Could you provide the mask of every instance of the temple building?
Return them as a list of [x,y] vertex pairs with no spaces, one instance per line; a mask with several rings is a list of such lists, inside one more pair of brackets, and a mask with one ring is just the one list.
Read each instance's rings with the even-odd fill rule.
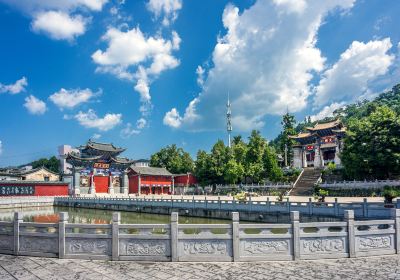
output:
[[[70,194],[76,195],[83,194],[108,193],[111,194],[174,194],[174,182],[175,176],[180,183],[183,179],[184,175],[174,175],[164,168],[152,167],[149,166],[149,161],[144,159],[134,160],[119,156],[126,150],[123,148],[117,147],[112,144],[106,143],[100,143],[89,140],[86,144],[75,149],[67,148],[69,149],[59,149],[60,153],[59,157],[61,162],[65,167],[69,166],[63,174],[64,181],[70,181]],[[61,153],[67,151],[66,155]],[[68,174],[71,170],[73,174]],[[192,178],[189,183],[193,182]],[[65,145],[60,147],[67,147]]]
[[306,131],[290,137],[296,141],[296,143],[293,147],[293,167],[298,168],[311,167],[318,168],[322,168],[329,163],[332,162],[339,166],[341,165],[340,157],[339,156],[343,148],[343,139],[346,133],[346,129],[343,125],[340,120],[336,120],[325,123],[318,123],[312,127],[307,127]]
[[98,143],[90,140],[84,145],[79,147],[75,150],[69,152],[60,159],[65,159],[66,163],[71,164],[73,173],[71,195],[84,194],[107,193],[111,194],[118,193],[128,193],[128,185],[127,170],[134,161],[119,156],[125,149],[106,143]]

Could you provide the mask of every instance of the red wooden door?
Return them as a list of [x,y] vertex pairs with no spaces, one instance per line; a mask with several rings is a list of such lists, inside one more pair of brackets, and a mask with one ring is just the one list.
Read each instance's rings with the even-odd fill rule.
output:
[[108,193],[109,176],[94,176],[94,181],[95,185],[96,193]]

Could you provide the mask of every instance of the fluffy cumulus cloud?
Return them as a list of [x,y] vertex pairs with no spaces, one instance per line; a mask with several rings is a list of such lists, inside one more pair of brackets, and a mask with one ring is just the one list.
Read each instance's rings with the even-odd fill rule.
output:
[[222,18],[223,24],[226,29],[226,34],[218,39],[212,55],[212,66],[204,80],[201,93],[188,106],[182,116],[175,107],[165,114],[164,123],[173,127],[179,127],[190,130],[215,129],[220,129],[224,127],[224,115],[227,96],[229,92],[232,103],[233,115],[233,124],[237,130],[247,130],[264,126],[263,118],[267,115],[279,115],[285,112],[288,107],[291,112],[298,112],[306,107],[308,99],[312,93],[312,80],[316,74],[321,73],[325,66],[325,59],[316,45],[318,30],[326,16],[330,13],[351,8],[355,0],[306,1],[292,0],[258,0],[255,4],[240,14],[238,8],[230,4],[224,10]]
[[157,18],[163,17],[162,18],[162,22],[164,26],[168,26],[176,20],[178,16],[178,12],[182,7],[182,0],[149,0],[147,4],[147,9],[152,12],[155,16]]
[[369,84],[380,76],[386,74],[394,60],[394,55],[387,53],[392,46],[390,39],[386,39],[370,41],[366,43],[354,41],[346,51],[342,53],[339,60],[331,67],[325,71],[319,84],[316,88],[315,105],[322,105],[332,101],[354,100],[360,96],[367,97],[369,92]]
[[323,107],[317,114],[310,116],[312,121],[313,121],[321,120],[327,117],[332,117],[335,110],[336,110],[343,107],[347,103],[343,102],[341,102],[339,103],[335,102],[331,104]]
[[42,0],[21,0],[17,1],[11,0],[0,0],[0,1],[15,7],[27,14],[33,19],[31,26],[34,32],[45,34],[51,38],[57,40],[64,40],[73,41],[76,37],[85,33],[87,25],[90,21],[89,13],[101,11],[103,7],[109,0],[70,0],[66,1]]
[[90,89],[89,88],[83,89],[71,89],[69,90],[62,88],[57,92],[56,92],[49,97],[50,100],[57,106],[61,109],[70,109],[74,108],[83,103],[89,102],[92,99],[101,94],[101,90],[94,92]]
[[101,138],[101,134],[96,133],[92,135],[91,139],[96,140],[97,140]]
[[173,69],[179,65],[179,61],[172,53],[179,49],[181,40],[176,32],[173,31],[169,40],[159,36],[146,36],[138,27],[124,31],[110,27],[102,39],[108,43],[108,47],[104,50],[98,50],[93,53],[92,58],[95,63],[99,65],[95,71],[105,73],[110,73],[120,78],[135,82],[134,89],[139,93],[140,97],[141,105],[139,109],[143,117],[147,117],[152,108],[151,100],[150,87],[151,81],[163,72],[169,69]]
[[81,111],[73,117],[80,123],[78,124],[82,125],[84,127],[89,128],[93,128],[97,129],[101,131],[107,131],[114,128],[115,126],[119,125],[122,121],[122,115],[120,114],[107,113],[104,117],[98,117],[95,111],[91,109],[90,108],[87,112],[83,112]]
[[28,82],[26,77],[22,77],[22,78],[18,80],[13,84],[8,84],[8,85],[0,83],[0,93],[4,93],[17,94],[26,90],[27,85],[28,87]]
[[31,95],[27,97],[26,96],[24,106],[28,111],[30,113],[34,115],[42,115],[46,112],[47,108],[46,103],[32,95]]
[[72,40],[76,37],[85,33],[86,25],[88,20],[79,15],[72,16],[67,13],[58,11],[50,11],[37,14],[32,24],[32,29],[36,32],[40,33],[42,32],[46,34],[50,37],[57,40]]

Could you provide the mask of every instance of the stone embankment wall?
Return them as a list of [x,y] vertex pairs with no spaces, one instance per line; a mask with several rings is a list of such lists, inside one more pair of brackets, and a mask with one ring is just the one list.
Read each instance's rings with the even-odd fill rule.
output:
[[[276,201],[249,201],[243,202],[232,200],[227,200],[206,198],[202,199],[195,198],[191,199],[163,198],[121,198],[99,197],[95,198],[83,197],[57,197],[54,201],[54,205],[69,207],[76,207],[111,210],[140,212],[158,214],[170,214],[177,211],[180,215],[199,217],[230,219],[230,212],[240,212],[241,220],[261,222],[276,222],[276,218],[271,215],[273,213],[284,213],[288,216],[291,211],[299,211],[302,215],[332,217],[343,217],[346,210],[353,210],[357,218],[390,218],[391,208],[387,208],[384,203],[378,202],[369,202],[365,198],[363,202],[355,203],[339,203],[336,198],[335,202],[313,202],[311,199],[307,202],[292,202],[288,200],[280,202]],[[400,199],[397,204],[388,206],[400,208]]]
[[15,213],[14,222],[0,222],[0,253],[6,254],[66,258],[158,261],[250,261],[318,259],[331,258],[343,258],[395,254],[400,253],[400,209],[391,209],[392,218],[383,220],[356,221],[352,210],[346,210],[344,214],[345,219],[341,222],[299,223],[299,211],[290,212],[291,221],[285,224],[239,224],[239,213],[232,212],[232,224],[178,224],[178,213],[171,213],[171,224],[121,224],[120,213],[114,213],[112,224],[71,224],[67,222],[69,214],[60,212],[60,222],[41,224],[22,221],[22,214]]

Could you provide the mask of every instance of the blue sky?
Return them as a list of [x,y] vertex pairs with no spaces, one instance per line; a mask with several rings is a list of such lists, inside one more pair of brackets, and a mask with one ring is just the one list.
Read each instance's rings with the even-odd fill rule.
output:
[[56,154],[57,145],[66,144],[77,146],[92,138],[102,142],[110,142],[128,149],[125,155],[132,158],[145,158],[165,145],[175,143],[195,155],[198,149],[209,149],[218,138],[226,140],[225,123],[225,104],[229,92],[232,103],[234,135],[241,134],[246,137],[251,129],[258,129],[270,140],[280,132],[280,117],[288,109],[300,120],[309,115],[316,119],[329,115],[334,109],[363,98],[369,98],[399,82],[400,0],[332,0],[328,1],[284,0],[73,0],[68,1],[40,0],[0,0],[0,166],[21,164],[45,156]]

